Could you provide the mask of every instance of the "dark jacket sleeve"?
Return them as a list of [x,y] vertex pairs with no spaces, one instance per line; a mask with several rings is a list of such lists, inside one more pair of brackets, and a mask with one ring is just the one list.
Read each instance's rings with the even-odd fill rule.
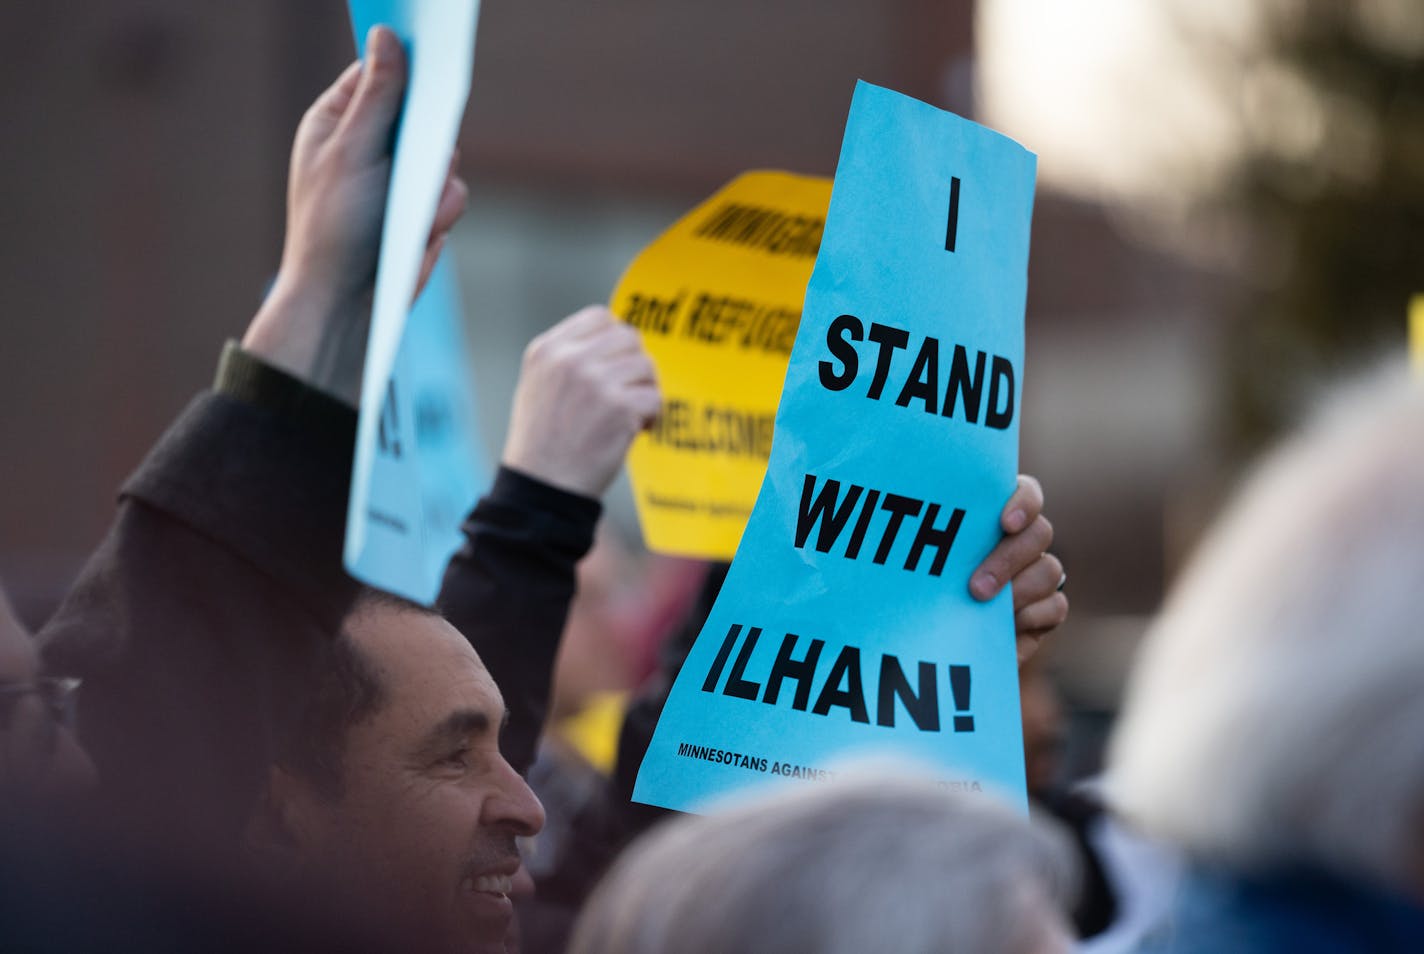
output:
[[[38,639],[49,671],[82,676],[80,733],[99,769],[102,799],[134,831],[176,841],[187,851],[236,842],[276,749],[275,728],[292,693],[271,674],[301,670],[301,654],[335,634],[362,588],[343,571],[341,556],[356,419],[354,410],[228,345],[215,390],[196,397],[122,488],[115,523]],[[590,544],[599,504],[503,470],[466,524],[467,541],[448,572],[442,603],[482,657],[510,705],[510,760],[525,769],[542,725],[553,660],[574,586],[574,565]]]
[[236,393],[203,393],[191,403],[122,488],[114,524],[54,616],[38,635],[47,670],[81,676],[79,732],[98,769],[100,806],[152,852],[172,848],[186,853],[223,850],[237,843],[271,760],[274,727],[282,697],[267,674],[293,669],[306,648],[335,633],[357,589],[340,571],[340,548],[354,419],[341,405],[306,389],[280,388],[256,402]]
[[531,766],[548,707],[554,661],[575,589],[575,565],[590,549],[601,506],[597,501],[560,490],[512,469],[500,467],[489,493],[476,507],[464,526],[466,542],[453,558],[444,579],[438,605],[445,617],[470,640],[502,693],[510,715],[501,736],[501,748],[507,760],[522,775]]
[[[437,608],[471,643],[504,696],[510,714],[501,738],[502,752],[522,775],[531,765],[548,706],[554,661],[575,589],[575,565],[590,549],[602,506],[596,500],[562,490],[511,468],[499,467],[491,487],[463,524],[465,543],[453,557],[442,582]],[[333,459],[323,454],[311,463],[325,474],[324,484],[340,490],[334,497],[336,511],[323,516],[323,537],[284,554],[267,554],[268,559],[319,560],[344,580],[340,555],[356,421],[355,411],[229,345],[219,375],[219,389],[289,419],[296,428],[311,428],[313,441],[337,441],[342,452]],[[296,579],[301,571],[288,560],[279,564],[283,579]],[[279,461],[277,473],[301,468],[299,462]],[[263,533],[281,529],[275,523],[257,528]]]

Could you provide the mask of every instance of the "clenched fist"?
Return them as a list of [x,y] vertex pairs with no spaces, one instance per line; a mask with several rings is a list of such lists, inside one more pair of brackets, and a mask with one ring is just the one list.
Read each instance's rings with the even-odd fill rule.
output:
[[638,333],[602,307],[586,307],[537,337],[526,347],[511,413],[510,428],[502,460],[505,465],[565,490],[596,498],[602,495],[619,471],[632,440],[655,419],[662,405],[653,365],[642,346]]

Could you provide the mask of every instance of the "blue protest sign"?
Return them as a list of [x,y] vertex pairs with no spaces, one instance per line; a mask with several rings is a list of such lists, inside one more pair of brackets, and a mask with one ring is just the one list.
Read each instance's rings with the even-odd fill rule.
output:
[[453,264],[442,257],[409,315],[377,426],[378,454],[374,457],[368,517],[390,531],[379,536],[384,545],[364,547],[357,567],[348,567],[359,579],[426,604],[435,602],[448,560],[463,542],[462,522],[490,481],[493,468],[479,438],[474,393],[461,305]]
[[[492,479],[493,466],[480,439],[473,379],[467,358],[469,351],[455,270],[446,257],[441,259],[412,311],[401,347],[397,377],[410,382],[405,388],[413,397],[416,448],[419,456],[420,496],[423,503],[425,586],[438,586],[451,556],[465,541],[460,526]],[[407,356],[414,371],[409,378],[401,378],[402,360]]]
[[[469,92],[478,0],[351,0],[350,11],[358,43],[376,23],[389,26],[403,42],[407,57],[407,87],[395,143],[362,384],[344,557],[348,573],[365,582],[422,603],[432,603],[440,585],[434,554],[447,545],[437,532],[432,538],[424,530],[426,503],[422,497],[422,457],[416,435],[415,390],[427,368],[404,350],[403,339],[424,251]],[[446,360],[464,362],[464,352],[446,355]]]
[[721,593],[673,687],[636,782],[635,801],[689,811],[718,795],[773,780],[822,780],[843,757],[892,754],[934,766],[950,788],[993,791],[1026,807],[1011,593],[978,604],[968,594],[969,575],[999,539],[999,513],[1015,487],[1029,232],[1035,176],[1035,156],[997,133],[899,94],[861,82],[854,95],[822,240],[789,364],[766,477]]

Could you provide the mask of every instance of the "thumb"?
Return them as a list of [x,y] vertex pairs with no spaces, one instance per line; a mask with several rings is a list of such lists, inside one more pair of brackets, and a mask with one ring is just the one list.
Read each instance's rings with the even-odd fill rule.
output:
[[362,73],[351,103],[336,131],[336,135],[347,140],[353,159],[373,159],[385,155],[390,146],[392,128],[400,108],[405,84],[405,56],[400,41],[390,28],[376,25],[368,34]]
[[412,300],[412,306],[423,292],[432,274],[448,238],[448,233],[442,233],[430,241],[424,253],[421,266]]

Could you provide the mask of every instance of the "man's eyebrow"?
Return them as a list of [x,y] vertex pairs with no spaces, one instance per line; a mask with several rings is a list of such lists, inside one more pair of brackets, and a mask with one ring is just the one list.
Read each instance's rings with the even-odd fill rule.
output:
[[[474,709],[460,709],[453,712],[427,733],[422,744],[421,748],[434,748],[444,743],[469,736],[488,733],[492,728],[490,717],[485,711]],[[502,714],[500,729],[509,721],[509,710],[505,709]]]

